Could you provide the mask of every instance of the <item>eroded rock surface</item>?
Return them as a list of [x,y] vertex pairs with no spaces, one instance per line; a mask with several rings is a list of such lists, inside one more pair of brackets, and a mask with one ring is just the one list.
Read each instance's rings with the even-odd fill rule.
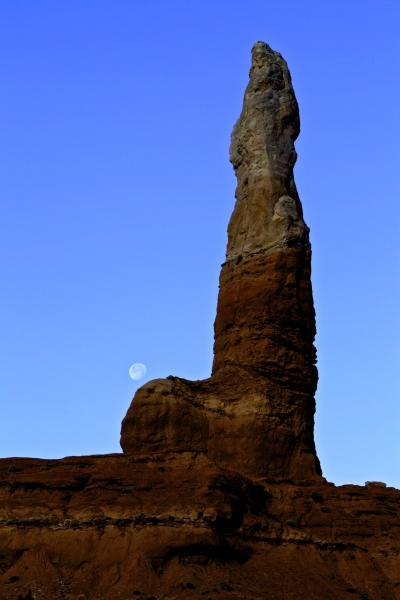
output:
[[400,600],[400,491],[392,488],[349,486],[336,487],[320,479],[300,484],[268,482],[259,483],[227,469],[220,469],[203,453],[181,452],[152,458],[118,455],[74,457],[61,460],[0,459],[0,596],[1,600],[162,600],[300,600]]
[[232,135],[231,158],[238,180],[235,206],[229,226],[226,262],[222,266],[215,332],[214,361],[211,378],[199,382],[172,377],[151,381],[138,390],[122,424],[122,454],[66,458],[62,460],[0,459],[0,600],[262,600],[400,600],[400,491],[372,481],[365,486],[334,486],[322,478],[313,440],[314,396],[317,380],[314,345],[315,325],[310,275],[311,249],[293,177],[294,142],[299,130],[298,108],[285,61],[261,41],[253,49],[253,60],[242,113]]
[[310,277],[311,249],[293,176],[293,168],[296,158],[294,142],[299,132],[299,112],[288,68],[282,57],[262,41],[253,46],[249,83],[246,90],[242,112],[232,134],[230,157],[237,176],[236,204],[229,224],[226,263],[222,266],[216,321],[213,372],[209,380],[194,382],[173,378],[150,382],[138,391],[122,424],[121,445],[125,452],[146,455],[156,452],[175,452],[194,448],[205,453],[218,465],[234,469],[246,476],[304,479],[321,474],[313,439],[315,403],[314,397],[317,381],[314,344],[315,318]]
[[308,229],[303,221],[301,205],[293,178],[293,168],[297,157],[294,144],[300,130],[299,111],[287,65],[281,55],[262,42],[257,42],[253,48],[249,82],[245,94],[242,112],[233,130],[230,149],[230,156],[238,181],[236,196],[236,205],[229,224],[228,235],[227,261],[251,254],[272,251],[277,247],[308,243]]

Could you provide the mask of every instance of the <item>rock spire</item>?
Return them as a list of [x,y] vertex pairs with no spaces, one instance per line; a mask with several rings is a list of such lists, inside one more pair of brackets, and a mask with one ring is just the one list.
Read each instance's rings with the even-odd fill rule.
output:
[[229,224],[228,234],[227,261],[238,259],[258,252],[269,253],[291,243],[307,241],[308,230],[302,218],[302,210],[293,177],[293,168],[297,157],[294,144],[300,130],[299,111],[287,65],[281,55],[262,42],[257,42],[253,47],[249,83],[246,90],[241,114],[233,129],[230,150],[230,159],[237,177],[236,205]]
[[229,225],[226,261],[222,267],[215,330],[214,359],[211,379],[192,382],[174,377],[151,381],[138,390],[122,424],[121,443],[124,452],[143,455],[187,452],[204,453],[221,467],[228,467],[245,475],[279,479],[306,479],[320,474],[319,462],[316,456],[313,435],[317,373],[315,365],[315,318],[310,277],[311,249],[293,176],[296,154],[294,142],[299,132],[299,113],[289,71],[284,59],[263,42],[257,42],[253,48],[249,82],[245,94],[242,112],[232,134],[230,156],[237,178],[236,203]]
[[236,204],[229,226],[227,257],[222,269],[215,331],[215,355],[212,376],[204,381],[189,381],[175,377],[151,381],[138,390],[122,425],[121,442],[124,452],[107,455],[69,457],[58,460],[22,458],[0,459],[0,600],[32,599],[81,600],[173,599],[186,600],[239,598],[243,600],[282,598],[399,600],[400,546],[400,491],[372,481],[363,486],[330,484],[321,476],[313,440],[314,393],[317,379],[314,361],[314,314],[310,280],[310,247],[292,171],[295,160],[294,142],[299,129],[297,106],[287,67],[281,56],[260,41],[253,49],[253,60],[243,110],[232,136],[231,157],[238,179]]

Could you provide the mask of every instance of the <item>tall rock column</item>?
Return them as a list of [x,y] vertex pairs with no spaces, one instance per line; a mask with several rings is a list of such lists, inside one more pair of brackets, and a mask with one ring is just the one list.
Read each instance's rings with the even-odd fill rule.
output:
[[[315,404],[314,397],[317,383],[316,354],[314,345],[315,317],[311,284],[311,251],[308,228],[303,219],[303,213],[293,176],[293,168],[297,157],[294,144],[300,130],[299,113],[288,67],[282,56],[263,42],[257,42],[252,49],[252,65],[241,114],[233,130],[229,155],[237,177],[236,204],[229,223],[226,261],[222,268],[215,331],[213,377],[225,369],[243,369],[253,376],[264,378],[271,383],[266,399],[282,435],[287,437],[286,457],[292,453],[293,468],[301,471],[306,462],[310,471],[320,472],[313,437]],[[290,431],[284,432],[288,423]]]
[[314,397],[317,381],[314,344],[315,320],[310,277],[311,249],[293,176],[296,155],[294,142],[299,132],[298,108],[287,66],[282,57],[262,41],[253,46],[250,78],[241,115],[233,130],[230,155],[237,177],[236,204],[229,224],[226,261],[222,267],[215,330],[214,359],[211,379],[193,382],[175,377],[151,381],[138,390],[122,424],[121,443],[124,452],[144,455],[167,454],[182,456],[205,454],[216,466],[254,477],[277,479],[306,479],[321,474],[313,437],[315,404]]

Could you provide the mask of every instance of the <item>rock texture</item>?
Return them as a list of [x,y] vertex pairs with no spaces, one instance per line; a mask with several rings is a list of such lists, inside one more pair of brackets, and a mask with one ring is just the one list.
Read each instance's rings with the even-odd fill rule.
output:
[[152,381],[138,391],[122,424],[121,445],[125,452],[144,455],[192,450],[203,452],[219,466],[234,469],[244,475],[280,479],[306,479],[321,474],[314,444],[313,435],[317,373],[315,365],[315,318],[310,277],[311,249],[293,176],[293,168],[296,158],[294,142],[299,132],[299,112],[288,68],[281,55],[261,41],[253,46],[249,85],[246,89],[242,113],[233,130],[230,155],[238,180],[235,207],[229,224],[226,262],[222,268],[216,321],[213,372],[209,381],[191,382],[176,378]]
[[400,491],[391,488],[350,486],[335,487],[321,479],[297,483],[255,482],[234,472],[216,467],[204,454],[184,453],[146,459],[132,455],[85,456],[60,460],[0,459],[0,599],[5,600],[160,600],[300,600],[398,600],[400,596],[400,533],[399,529]]
[[372,481],[365,486],[333,486],[322,477],[313,439],[314,397],[317,380],[314,345],[315,323],[310,277],[310,244],[293,178],[294,142],[299,131],[298,108],[285,61],[261,41],[254,46],[252,64],[242,112],[232,134],[231,158],[238,180],[235,208],[229,225],[226,261],[222,268],[216,321],[213,371],[210,379],[192,382],[175,377],[151,381],[138,390],[122,424],[122,454],[66,458],[62,460],[0,459],[0,600],[253,600],[257,599],[296,600],[400,600],[400,491]]

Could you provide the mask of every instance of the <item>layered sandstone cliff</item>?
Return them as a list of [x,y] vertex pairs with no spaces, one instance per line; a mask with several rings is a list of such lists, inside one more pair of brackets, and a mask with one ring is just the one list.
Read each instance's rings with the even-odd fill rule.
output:
[[315,321],[310,276],[311,249],[292,170],[296,159],[294,143],[299,131],[298,109],[287,65],[280,55],[260,41],[254,47],[249,81],[241,115],[232,133],[231,158],[237,177],[236,204],[229,224],[226,262],[222,265],[215,331],[214,360],[211,378],[203,381],[189,381],[175,377],[151,381],[138,390],[123,422],[121,436],[122,454],[76,457],[60,460],[0,459],[0,600],[201,600],[275,599],[280,600],[400,600],[400,491],[380,485],[335,487],[322,477],[314,443],[313,432],[317,376],[314,345]]

